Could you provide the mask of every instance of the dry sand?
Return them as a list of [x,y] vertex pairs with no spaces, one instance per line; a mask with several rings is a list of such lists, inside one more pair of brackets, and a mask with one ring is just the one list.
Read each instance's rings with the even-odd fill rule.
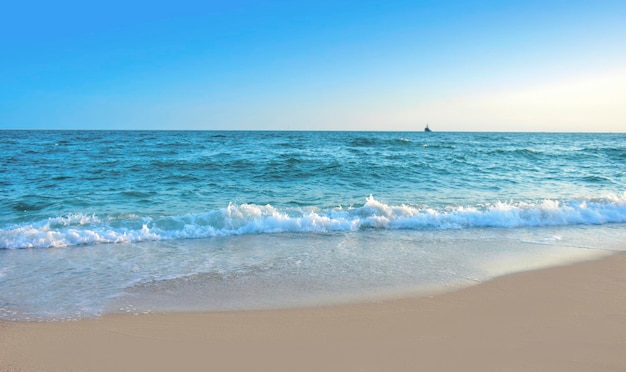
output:
[[599,260],[505,276],[473,287],[428,298],[414,298],[374,303],[290,310],[126,316],[113,316],[72,322],[40,323],[0,323],[0,370],[16,371],[626,371],[626,254],[617,254]]

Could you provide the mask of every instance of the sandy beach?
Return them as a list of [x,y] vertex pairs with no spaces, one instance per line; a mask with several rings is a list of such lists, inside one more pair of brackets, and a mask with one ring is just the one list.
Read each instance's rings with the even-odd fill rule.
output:
[[615,254],[598,260],[509,275],[468,288],[427,298],[411,298],[375,303],[267,311],[109,316],[72,322],[31,323],[0,323],[0,363],[2,371],[253,371],[625,371],[626,365],[626,254]]

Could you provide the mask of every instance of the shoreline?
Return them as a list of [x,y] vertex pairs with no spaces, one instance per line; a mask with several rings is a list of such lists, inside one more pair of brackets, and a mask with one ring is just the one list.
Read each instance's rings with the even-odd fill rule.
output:
[[469,287],[428,297],[412,297],[378,302],[277,310],[131,315],[109,315],[99,318],[65,322],[32,323],[0,321],[0,371],[129,371],[210,370],[235,371],[246,370],[269,371],[382,371],[448,370],[457,371],[559,371],[626,370],[626,253],[619,252],[599,259],[510,274]]

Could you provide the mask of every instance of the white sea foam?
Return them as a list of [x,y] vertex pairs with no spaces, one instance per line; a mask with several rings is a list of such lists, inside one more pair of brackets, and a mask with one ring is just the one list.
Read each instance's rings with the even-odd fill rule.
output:
[[342,231],[355,231],[363,229],[466,229],[492,227],[505,228],[622,223],[626,222],[626,192],[622,195],[612,195],[601,198],[560,201],[556,200],[543,200],[536,202],[498,202],[488,205],[462,206],[451,206],[439,208],[384,204],[370,196],[362,206],[322,210],[317,208],[276,208],[270,205],[230,204],[224,208],[203,213],[164,217],[142,217],[131,215],[113,218],[77,214],[52,218],[34,223],[14,226],[0,230],[0,249],[63,247],[67,246],[179,239],[190,239],[237,235],[294,232],[300,233]]

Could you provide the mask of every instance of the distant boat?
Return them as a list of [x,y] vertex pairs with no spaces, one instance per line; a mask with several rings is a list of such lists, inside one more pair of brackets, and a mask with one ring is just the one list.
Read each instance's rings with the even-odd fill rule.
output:
[[432,132],[428,125],[429,124],[427,124],[424,130],[426,132]]

